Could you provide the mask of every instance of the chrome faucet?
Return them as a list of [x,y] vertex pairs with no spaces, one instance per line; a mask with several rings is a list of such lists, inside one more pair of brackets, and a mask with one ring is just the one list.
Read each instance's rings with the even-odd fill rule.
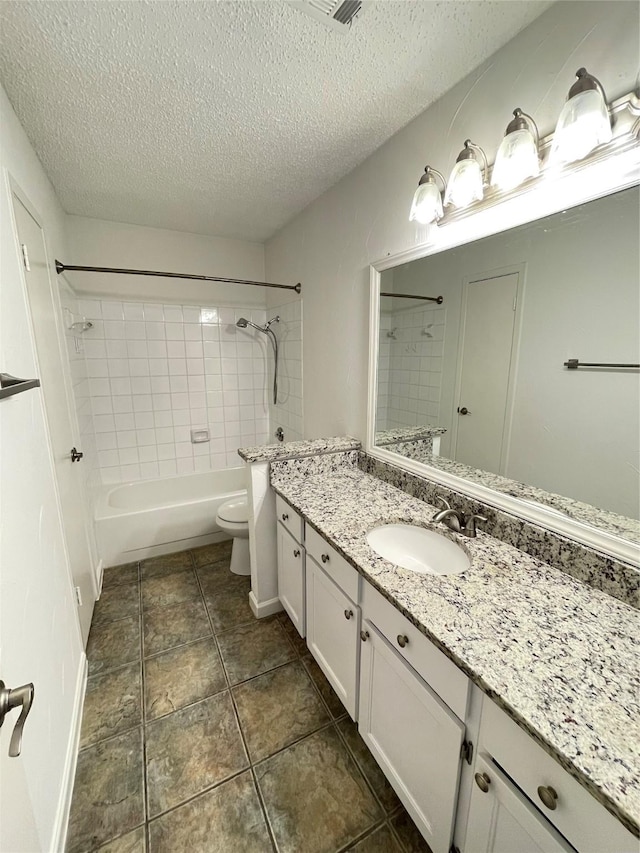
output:
[[455,532],[471,538],[475,538],[477,533],[476,528],[476,522],[486,522],[487,518],[479,514],[473,514],[467,517],[465,514],[452,508],[446,500],[442,497],[438,495],[437,500],[444,508],[435,514],[432,520],[435,524],[443,522],[450,529]]

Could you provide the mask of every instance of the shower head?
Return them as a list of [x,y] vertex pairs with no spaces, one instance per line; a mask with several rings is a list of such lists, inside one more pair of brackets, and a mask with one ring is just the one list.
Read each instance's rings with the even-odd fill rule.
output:
[[249,322],[246,318],[241,318],[236,322],[236,326],[240,328],[245,328],[248,326]]

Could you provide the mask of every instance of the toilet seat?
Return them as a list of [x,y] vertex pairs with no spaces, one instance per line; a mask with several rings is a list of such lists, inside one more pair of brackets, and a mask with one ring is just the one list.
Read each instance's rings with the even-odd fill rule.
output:
[[230,569],[234,574],[243,575],[250,575],[251,571],[250,560],[249,535],[249,508],[246,494],[242,497],[233,498],[220,505],[216,515],[216,523],[221,530],[233,538],[232,552]]
[[229,523],[238,524],[248,524],[249,511],[247,498],[232,499],[226,502],[220,507],[217,514],[220,519]]

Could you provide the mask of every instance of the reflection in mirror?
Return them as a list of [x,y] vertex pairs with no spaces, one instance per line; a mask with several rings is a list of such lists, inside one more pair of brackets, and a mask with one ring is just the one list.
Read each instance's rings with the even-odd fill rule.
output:
[[[380,301],[376,433],[376,445],[515,496],[552,507],[565,514],[629,539],[640,540],[640,495],[638,469],[640,454],[640,330],[639,189],[634,187],[505,232],[381,272],[381,295]],[[574,367],[571,360],[598,366]]]

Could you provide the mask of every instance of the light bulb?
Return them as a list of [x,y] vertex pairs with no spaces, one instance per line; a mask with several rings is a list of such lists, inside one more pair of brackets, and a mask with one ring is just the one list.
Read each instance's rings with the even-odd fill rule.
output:
[[555,131],[549,159],[551,165],[563,165],[583,159],[596,147],[610,141],[612,137],[612,126],[604,91],[598,80],[582,68],[577,73],[577,80],[570,90],[569,97],[562,110]]
[[514,111],[514,118],[508,126],[504,137],[498,151],[492,173],[492,185],[506,191],[515,188],[529,178],[538,176],[540,169],[538,150],[538,136],[537,127],[531,117],[525,114],[519,108]]
[[441,192],[436,182],[436,177],[440,178],[444,188],[445,184],[444,178],[441,173],[427,165],[413,197],[410,213],[409,220],[418,222],[425,225],[435,223],[443,217],[443,209]]
[[481,167],[476,159],[466,159],[459,161],[455,164],[450,177],[445,198],[445,204],[461,209],[467,207],[475,201],[483,200],[483,180]]

